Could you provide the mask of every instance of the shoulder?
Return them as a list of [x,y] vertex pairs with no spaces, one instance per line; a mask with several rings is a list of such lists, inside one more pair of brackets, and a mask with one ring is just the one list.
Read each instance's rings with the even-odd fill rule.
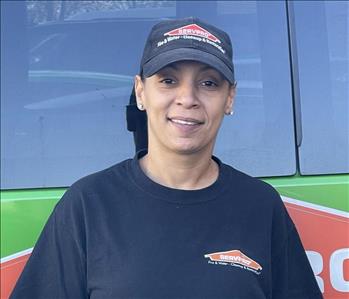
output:
[[63,196],[56,205],[54,213],[60,215],[62,219],[68,219],[70,215],[75,215],[75,217],[84,217],[92,210],[100,209],[102,202],[109,202],[111,198],[115,198],[122,186],[123,185],[129,184],[128,173],[128,166],[130,159],[127,159],[108,168],[86,176],[73,183],[66,191]]
[[105,169],[88,175],[80,179],[74,183],[72,185],[69,189],[76,191],[82,192],[85,194],[92,194],[104,189],[109,185],[112,184],[114,185],[117,182],[121,180],[125,180],[125,176],[128,171],[128,165],[131,160],[132,159],[128,159],[123,161],[109,167]]
[[283,227],[287,231],[293,228],[293,223],[278,192],[274,187],[260,179],[248,175],[228,165],[224,164],[222,165],[226,168],[228,193],[234,198],[233,203],[243,207],[246,212],[253,216],[249,217],[264,223],[271,223],[272,228]]
[[231,166],[226,164],[222,164],[222,166],[225,170],[226,176],[228,179],[227,183],[229,184],[230,188],[234,188],[237,192],[241,192],[246,196],[250,196],[260,198],[264,198],[262,197],[277,199],[275,200],[280,201],[280,195],[274,187],[260,179],[251,176],[234,168]]

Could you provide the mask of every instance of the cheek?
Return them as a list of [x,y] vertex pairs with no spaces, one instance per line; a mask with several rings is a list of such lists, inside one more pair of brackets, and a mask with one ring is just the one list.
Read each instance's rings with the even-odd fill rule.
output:
[[218,109],[220,110],[217,110],[213,113],[211,114],[210,119],[210,130],[211,134],[216,135],[217,135],[219,130],[222,123],[223,117],[224,117],[224,113],[223,109]]
[[207,111],[207,115],[211,123],[220,123],[222,119],[224,116],[226,106],[225,103],[221,103],[223,102],[218,100],[220,99],[212,99],[214,100],[210,101],[210,105],[206,105],[205,110]]
[[152,97],[148,97],[145,106],[148,122],[154,129],[158,128],[166,123],[168,114],[168,109],[169,111],[168,105],[165,100],[160,100],[156,97],[153,94]]
[[215,115],[214,123],[213,127],[214,125],[214,130],[217,131],[218,131],[221,125],[224,115],[224,113],[221,113],[221,111]]
[[144,93],[144,101],[145,107],[149,112],[154,111],[158,111],[166,109],[168,107],[170,100],[169,101],[169,96],[163,93],[160,93],[155,90],[151,91],[148,91]]

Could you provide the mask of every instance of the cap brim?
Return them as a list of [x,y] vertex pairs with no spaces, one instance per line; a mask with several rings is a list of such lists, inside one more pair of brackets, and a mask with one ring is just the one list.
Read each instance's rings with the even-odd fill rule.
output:
[[222,60],[214,55],[201,50],[196,49],[192,48],[179,48],[171,50],[159,54],[153,58],[143,65],[143,74],[145,77],[149,77],[153,75],[166,66],[172,63],[185,60],[189,60],[201,62],[210,66],[218,71],[233,85],[235,81],[234,76],[234,71],[227,66]]

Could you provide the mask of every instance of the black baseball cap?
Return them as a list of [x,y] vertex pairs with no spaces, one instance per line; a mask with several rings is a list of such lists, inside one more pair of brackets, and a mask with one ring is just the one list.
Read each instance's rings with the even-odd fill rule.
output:
[[140,73],[146,77],[150,77],[167,65],[178,61],[187,60],[191,60],[201,62],[210,66],[220,72],[231,84],[235,84],[234,69],[232,58],[232,46],[230,38],[228,34],[222,30],[195,17],[187,17],[189,18],[166,20],[160,22],[153,26],[145,45],[140,67]]

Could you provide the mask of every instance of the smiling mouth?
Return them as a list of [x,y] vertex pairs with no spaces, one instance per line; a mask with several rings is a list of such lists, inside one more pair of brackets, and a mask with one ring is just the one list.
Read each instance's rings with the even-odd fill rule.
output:
[[195,126],[203,124],[204,123],[198,120],[192,119],[185,119],[173,118],[169,118],[170,121],[176,124],[183,125],[191,126]]

